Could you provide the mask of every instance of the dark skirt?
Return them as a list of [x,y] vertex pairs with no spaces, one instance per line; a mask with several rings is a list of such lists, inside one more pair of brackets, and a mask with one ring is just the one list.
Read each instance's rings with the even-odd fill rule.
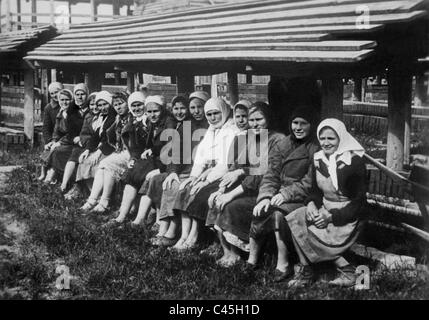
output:
[[[166,190],[162,190],[162,193],[160,205],[159,218],[161,220],[174,217],[175,216],[174,207],[177,199],[179,195],[179,189],[180,185],[185,179],[189,178],[189,174],[180,174],[179,177],[180,182],[173,181],[171,188]],[[168,175],[164,176],[167,177]]]
[[139,191],[145,181],[146,177],[148,173],[156,168],[153,158],[149,158],[147,159],[139,159],[135,162],[134,167],[126,171],[123,179],[125,184],[132,186]]
[[68,161],[73,162],[79,163],[79,158],[81,154],[85,151],[85,149],[79,146],[74,146],[72,152]]
[[67,162],[69,159],[74,147],[73,145],[61,145],[54,149],[54,150],[51,155],[49,160],[48,167],[52,168],[56,171],[61,173],[64,172],[65,167]]
[[240,197],[235,199],[226,205],[221,213],[212,215],[214,212],[219,213],[218,209],[210,210],[206,223],[206,225],[215,225],[224,231],[226,231],[236,236],[247,243],[249,240],[249,233],[252,221],[253,213],[253,209],[256,204],[256,196],[246,196],[244,197]]
[[211,183],[203,188],[198,192],[193,200],[186,209],[190,217],[194,218],[199,220],[206,221],[209,208],[208,204],[208,200],[211,194],[215,192],[219,189],[219,185],[220,181],[218,180]]
[[279,207],[275,207],[271,206],[268,212],[258,217],[253,216],[250,229],[250,237],[257,239],[266,236],[271,233],[275,231],[275,223],[274,214],[278,211],[282,213],[286,216],[293,211],[305,205],[302,203],[284,203]]
[[163,190],[162,191],[162,186],[163,182],[168,175],[167,173],[161,173],[159,174],[154,176],[148,181],[144,182],[138,193],[142,195],[147,195],[152,201],[152,206],[153,206],[158,209],[160,208]]

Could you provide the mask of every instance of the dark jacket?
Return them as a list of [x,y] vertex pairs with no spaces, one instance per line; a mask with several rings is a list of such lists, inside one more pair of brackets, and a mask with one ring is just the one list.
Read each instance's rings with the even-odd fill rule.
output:
[[58,113],[56,118],[56,122],[54,131],[53,136],[53,141],[58,142],[65,145],[73,145],[73,139],[79,135],[86,115],[88,111],[88,109],[83,115],[77,110],[71,107],[67,113],[67,117],[65,119],[62,114],[63,113]]
[[43,136],[44,144],[46,144],[52,141],[53,137],[54,130],[56,122],[56,119],[58,112],[60,109],[58,102],[52,101],[46,105],[44,109],[43,126]]
[[107,136],[107,143],[114,148],[116,152],[120,152],[124,150],[127,146],[124,143],[122,137],[122,133],[124,128],[133,118],[130,112],[125,115],[121,116],[117,115],[115,120],[113,124],[108,128],[106,132]]
[[[87,131],[92,133],[88,139],[81,145],[86,149],[88,149],[91,153],[98,149],[105,155],[109,155],[116,149],[108,143],[107,131],[112,125],[115,121],[116,115],[112,112],[105,116],[107,117],[102,127],[101,134],[99,128],[94,132],[92,125],[93,121],[90,122]],[[82,141],[82,136],[81,137],[81,143]],[[82,130],[81,133],[82,134]]]
[[[192,169],[192,155],[201,140],[209,125],[205,117],[202,121],[197,121],[193,118],[190,120],[184,120],[183,122],[177,123],[176,128],[178,135],[179,141],[174,141],[171,143],[178,143],[180,147],[180,158],[173,162],[167,165],[166,172],[170,174],[170,173],[183,174],[189,174]],[[192,139],[198,137],[193,137],[194,133],[201,128],[201,139],[197,140]],[[184,149],[184,144],[191,142],[191,148],[188,150]],[[190,137],[184,135],[184,131],[191,133]]]
[[[361,157],[354,155],[350,165],[344,165],[341,161],[337,165],[337,170],[338,190],[346,197],[350,199],[350,203],[341,209],[333,209],[329,211],[332,215],[332,223],[336,226],[340,226],[357,220],[364,214],[363,209],[366,204],[367,178],[366,173],[366,169],[364,161]],[[316,170],[327,178],[329,175],[326,164],[321,160],[317,160],[317,167],[313,162],[312,166],[313,170],[313,181],[311,190],[305,202],[307,204],[311,201],[313,201],[319,209],[323,203],[323,192],[318,188],[316,178]]]
[[311,163],[312,163],[313,154],[319,149],[318,145],[311,140],[303,144],[297,145],[292,141],[290,135],[281,141],[273,151],[272,160],[276,165],[271,166],[268,171],[264,176],[260,185],[259,193],[257,199],[257,203],[264,199],[270,199],[277,194],[281,193],[285,199],[286,203],[294,203],[304,202],[308,195],[311,189],[313,176]]
[[156,168],[160,169],[163,173],[166,169],[166,165],[161,161],[160,156],[161,151],[164,146],[168,141],[161,140],[161,133],[166,129],[175,129],[177,122],[174,117],[169,114],[165,116],[156,124],[148,123],[148,131],[149,131],[146,143],[146,150],[151,148],[152,152],[152,157],[154,161]]
[[147,141],[149,132],[146,124],[142,123],[141,121],[137,121],[134,119],[128,122],[124,127],[121,134],[122,140],[127,147],[129,151],[131,158],[135,160],[139,159],[141,155],[146,148]]

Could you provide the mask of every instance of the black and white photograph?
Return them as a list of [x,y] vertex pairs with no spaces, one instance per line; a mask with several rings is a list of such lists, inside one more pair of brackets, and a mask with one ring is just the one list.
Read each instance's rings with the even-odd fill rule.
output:
[[429,300],[429,0],[0,0],[0,300],[146,300],[145,306],[166,319],[242,317],[264,320],[284,300]]

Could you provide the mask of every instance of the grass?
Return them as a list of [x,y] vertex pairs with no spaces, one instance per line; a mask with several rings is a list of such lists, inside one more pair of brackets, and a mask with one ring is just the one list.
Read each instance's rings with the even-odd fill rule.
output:
[[[31,156],[25,167],[14,171],[10,175],[6,194],[0,196],[0,210],[13,215],[17,220],[25,223],[28,228],[27,234],[19,243],[20,253],[15,255],[0,251],[0,293],[0,298],[7,299],[185,299],[385,299],[429,299],[429,282],[402,272],[385,271],[377,278],[371,280],[371,290],[359,291],[333,287],[319,281],[308,288],[289,290],[284,285],[272,282],[275,260],[272,255],[265,255],[263,267],[256,271],[248,272],[241,263],[228,271],[215,265],[215,258],[192,253],[181,255],[162,249],[152,247],[147,239],[154,234],[152,230],[147,234],[130,228],[107,230],[100,228],[102,223],[101,218],[93,215],[84,216],[78,213],[79,202],[68,202],[63,199],[56,186],[44,186],[34,180],[36,165]],[[69,290],[61,292],[55,288],[55,282],[59,274],[55,273],[56,265],[65,264],[69,269],[72,277]],[[20,288],[19,293],[10,293],[4,288]]]

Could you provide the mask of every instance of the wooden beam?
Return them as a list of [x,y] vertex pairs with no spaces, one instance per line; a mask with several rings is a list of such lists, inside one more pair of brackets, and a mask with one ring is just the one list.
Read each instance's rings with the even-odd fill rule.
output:
[[90,5],[91,17],[91,21],[93,22],[97,21],[97,9],[98,5],[96,0],[90,0]]
[[51,25],[54,25],[55,23],[55,5],[54,0],[50,0],[50,21]]
[[218,93],[217,80],[217,75],[215,74],[211,76],[211,97],[218,97]]
[[[119,1],[113,1],[112,3],[113,15],[116,16],[120,15],[120,6]],[[94,0],[90,0],[92,1]]]
[[421,106],[426,102],[427,98],[426,93],[427,95],[427,90],[425,87],[425,76],[423,75],[416,75],[415,80],[415,91],[414,102],[414,106]]
[[195,80],[193,75],[179,75],[176,77],[177,81],[177,94],[179,95],[183,95],[187,96],[194,91],[195,91]]
[[343,115],[343,89],[344,87],[342,78],[327,78],[322,80],[322,102],[321,117],[322,119],[329,118],[336,118],[342,121]]
[[5,0],[5,7],[6,25],[6,31],[12,31],[12,24],[11,15],[10,0]]
[[85,74],[85,82],[88,86],[89,92],[92,92],[101,91],[104,78],[105,75],[103,71],[92,69],[93,70],[89,70],[89,72]]
[[68,3],[68,8],[69,18],[68,16],[69,20],[69,23],[71,26],[72,22],[72,5],[71,0],[69,0]]
[[231,106],[234,106],[239,100],[238,78],[238,77],[237,73],[233,72],[228,72],[228,91],[230,99],[230,102]]
[[44,107],[49,101],[49,91],[48,93],[49,80],[48,73],[49,73],[47,69],[42,69],[41,72],[41,84],[42,102],[42,107]]
[[[411,100],[412,78],[410,74],[400,72],[390,67],[388,74],[388,126],[387,149],[387,157],[386,162],[388,167],[396,171],[399,171],[403,169],[404,159],[404,147],[406,146],[405,139],[406,127],[405,122],[408,126],[410,125],[411,105]],[[406,147],[409,148],[409,143]]]
[[21,12],[22,14],[21,5],[21,0],[16,0],[17,12],[17,30],[21,30]]
[[134,92],[136,88],[135,87],[135,80],[134,73],[132,72],[127,71],[127,88],[130,94]]
[[353,89],[352,98],[353,101],[362,101],[362,79],[360,78],[354,78],[353,81],[354,81],[354,85]]
[[56,82],[57,80],[57,70],[55,69],[51,69],[51,82]]
[[31,0],[31,11],[32,15],[31,20],[32,23],[37,24],[37,5],[36,0]]
[[26,69],[24,72],[24,128],[24,132],[30,143],[31,148],[34,142],[34,71],[31,69]]

